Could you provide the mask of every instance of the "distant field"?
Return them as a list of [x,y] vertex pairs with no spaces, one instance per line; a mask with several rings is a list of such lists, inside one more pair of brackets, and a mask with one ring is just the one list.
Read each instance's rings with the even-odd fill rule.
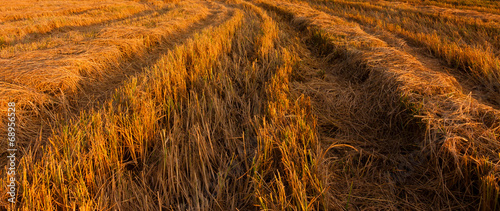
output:
[[[0,2],[0,111],[2,142],[0,150],[2,209],[18,210],[500,210],[500,2],[481,0],[372,1],[350,0],[215,0],[211,1],[193,0],[117,0],[22,0]],[[10,202],[8,167],[12,163],[9,138],[15,135],[9,127],[15,121],[16,204]],[[11,118],[11,102],[15,102],[15,120]]]

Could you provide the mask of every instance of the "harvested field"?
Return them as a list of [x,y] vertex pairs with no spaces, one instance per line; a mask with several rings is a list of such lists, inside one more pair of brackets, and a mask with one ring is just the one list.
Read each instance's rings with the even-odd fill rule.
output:
[[[24,0],[0,5],[0,131],[5,140],[0,147],[2,198],[0,206],[8,210],[500,210],[500,4],[495,1],[479,0],[470,2],[454,0],[435,1],[285,0],[165,0],[118,1],[98,0],[69,1],[53,0]],[[12,115],[13,101],[15,105],[15,119]]]

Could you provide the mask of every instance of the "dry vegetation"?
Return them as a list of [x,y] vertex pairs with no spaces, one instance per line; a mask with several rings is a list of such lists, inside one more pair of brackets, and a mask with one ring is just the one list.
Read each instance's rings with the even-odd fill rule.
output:
[[[257,0],[118,1],[96,0],[72,1],[25,0],[4,2],[0,7],[0,112],[2,134],[6,137],[7,102],[16,101],[17,135],[19,152],[17,204],[7,203],[8,194],[3,189],[1,205],[4,209],[23,210],[500,210],[500,3],[493,1],[411,1],[309,0],[305,1]],[[7,143],[0,145],[2,165],[7,163]],[[0,184],[5,188],[9,178],[2,175]]]

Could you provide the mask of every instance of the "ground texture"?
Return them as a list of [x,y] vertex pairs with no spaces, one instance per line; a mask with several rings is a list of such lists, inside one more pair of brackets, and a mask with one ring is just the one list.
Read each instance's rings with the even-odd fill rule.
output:
[[[500,3],[493,1],[378,1],[332,0],[284,1],[279,0],[163,1],[158,0],[124,1],[91,0],[77,1],[21,0],[0,5],[0,129],[7,139],[7,103],[16,102],[17,193],[15,206],[9,203],[7,190],[3,190],[0,205],[7,209],[34,210],[475,210],[500,210]],[[7,165],[7,140],[0,147],[0,165]],[[1,176],[0,183],[5,188],[10,181],[7,176]]]

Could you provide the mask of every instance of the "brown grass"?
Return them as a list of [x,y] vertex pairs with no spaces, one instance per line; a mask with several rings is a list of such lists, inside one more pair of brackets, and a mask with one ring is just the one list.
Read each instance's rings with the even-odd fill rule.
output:
[[355,21],[361,24],[377,28],[381,28],[404,38],[410,43],[425,47],[430,52],[436,57],[440,58],[449,66],[465,72],[469,78],[473,78],[477,87],[491,93],[490,100],[496,104],[500,102],[495,95],[499,92],[500,68],[500,61],[498,55],[500,55],[500,42],[498,39],[498,22],[494,21],[484,21],[481,17],[462,16],[450,14],[436,13],[436,10],[428,11],[415,8],[408,9],[404,7],[380,5],[376,4],[345,1],[330,1],[321,8],[331,13]]
[[[460,3],[456,0],[400,3],[391,1],[366,2],[343,0],[321,1],[264,1],[260,0],[190,1],[31,1],[27,0],[0,6],[0,78],[0,98],[2,125],[6,123],[7,102],[17,103],[18,145],[17,204],[9,204],[4,190],[1,207],[12,210],[346,210],[495,210],[499,208],[500,117],[498,88],[500,83],[498,26],[495,14],[495,2]],[[6,163],[6,146],[2,146],[2,163]],[[6,186],[9,177],[1,176],[1,185]],[[446,11],[437,15],[433,11]]]
[[[370,106],[362,110],[363,105],[354,105],[355,108],[360,108],[363,112],[354,115],[362,115],[362,126],[355,125],[356,134],[363,135],[363,125],[368,126],[369,135],[377,134],[373,127],[389,118],[388,124],[397,124],[399,119],[405,132],[412,128],[411,120],[405,120],[404,113],[423,120],[426,130],[413,134],[405,135],[403,140],[394,139],[394,133],[389,140],[383,139],[385,132],[400,128],[393,126],[379,131],[386,131],[370,139],[381,139],[386,142],[393,138],[393,142],[381,143],[371,140],[372,144],[379,145],[381,155],[370,155],[370,159],[383,159],[385,153],[396,150],[394,146],[399,146],[400,150],[410,147],[403,144],[409,136],[424,140],[407,144],[416,145],[414,150],[422,150],[418,156],[428,156],[424,169],[412,170],[416,168],[422,168],[420,161],[414,161],[413,152],[399,152],[398,155],[409,154],[403,158],[387,158],[389,162],[396,163],[399,168],[403,166],[411,170],[402,170],[405,177],[415,176],[415,181],[424,176],[428,181],[418,181],[419,188],[435,194],[433,199],[425,199],[419,189],[408,191],[407,195],[412,195],[418,199],[410,204],[414,206],[420,202],[421,209],[432,209],[425,206],[425,200],[430,200],[435,208],[440,205],[444,207],[461,207],[466,205],[455,199],[467,197],[474,202],[474,191],[479,191],[481,198],[480,205],[484,210],[495,209],[498,205],[499,186],[497,182],[495,164],[498,160],[496,149],[498,149],[498,111],[483,105],[461,92],[457,82],[451,77],[441,73],[428,70],[410,56],[391,48],[355,27],[349,27],[349,24],[323,13],[310,8],[306,5],[282,3],[271,7],[287,16],[292,17],[292,21],[309,29],[313,43],[318,43],[320,51],[334,58],[347,62],[340,72],[343,77],[348,77],[353,82],[363,84],[361,93],[353,96],[354,100],[364,93],[369,93],[371,97],[361,102]],[[345,121],[341,118],[333,120],[352,124],[356,121],[356,116],[348,116]],[[383,91],[383,97],[373,99],[377,92],[371,86]],[[391,104],[399,101],[403,103],[403,108],[391,108]],[[391,90],[390,86],[396,88],[395,93],[387,95]],[[475,184],[475,187],[464,188],[464,184]],[[329,110],[323,110],[318,115],[327,115]],[[479,185],[474,178],[478,178],[480,184],[489,184],[493,186]],[[334,114],[323,118],[340,118]],[[349,110],[341,111],[341,115],[349,114]],[[343,127],[353,127],[336,124],[342,131]],[[395,182],[399,182],[397,173],[394,178]],[[486,114],[491,121],[485,121]],[[470,147],[474,148],[474,152],[468,151]],[[379,100],[388,98],[388,102]],[[332,106],[338,109],[342,106]],[[377,107],[383,109],[377,112]],[[373,174],[370,179],[376,178]],[[356,103],[349,99],[350,103]],[[416,185],[411,183],[405,185]]]

